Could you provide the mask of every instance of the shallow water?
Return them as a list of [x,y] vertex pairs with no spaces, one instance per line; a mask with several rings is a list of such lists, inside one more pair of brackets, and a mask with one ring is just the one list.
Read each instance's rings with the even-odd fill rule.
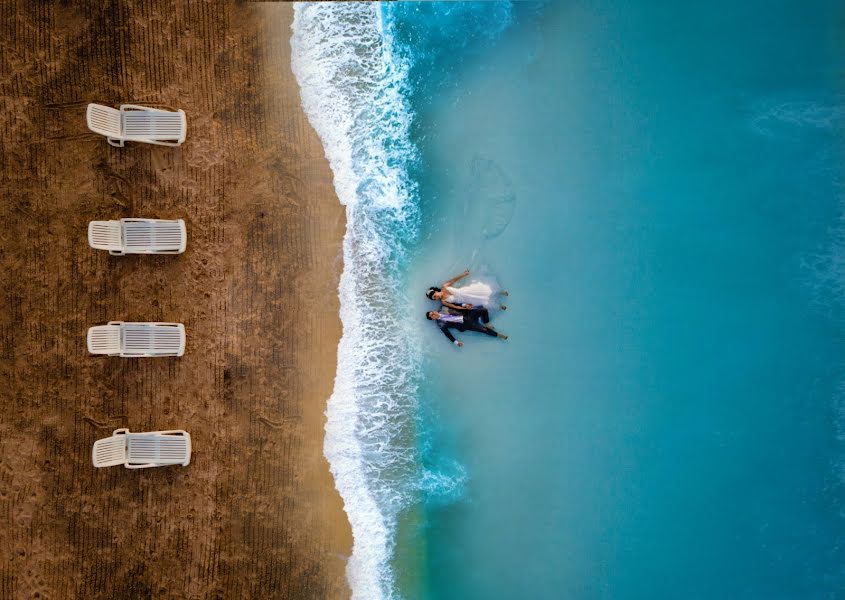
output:
[[[360,597],[495,598],[633,598],[670,597],[835,598],[845,590],[843,494],[845,467],[844,231],[842,227],[845,45],[840,31],[845,12],[836,2],[718,3],[694,7],[663,3],[483,3],[394,3],[380,8],[381,64],[402,65],[397,113],[406,127],[379,133],[381,154],[355,152],[355,128],[376,122],[365,110],[356,112],[345,149],[356,177],[342,201],[375,209],[377,228],[357,229],[352,215],[344,268],[396,290],[396,303],[380,305],[367,284],[356,289],[356,307],[377,306],[398,352],[376,346],[341,346],[340,376],[328,413],[344,405],[348,428],[327,439],[327,452],[353,520],[356,549],[350,576]],[[510,289],[509,309],[494,320],[511,338],[507,343],[465,333],[463,350],[451,346],[422,316],[429,305],[422,292],[466,267]],[[376,160],[391,166],[401,201],[381,204],[371,181],[385,181]],[[368,242],[387,249],[379,260],[361,261],[362,230]],[[360,314],[345,313],[344,340],[356,340]]]

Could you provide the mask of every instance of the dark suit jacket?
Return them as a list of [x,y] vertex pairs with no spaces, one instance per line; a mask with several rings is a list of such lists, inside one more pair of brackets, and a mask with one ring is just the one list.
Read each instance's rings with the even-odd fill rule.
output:
[[457,340],[449,330],[454,329],[461,332],[465,332],[469,330],[484,332],[484,329],[479,320],[489,321],[488,312],[486,308],[459,309],[455,309],[447,307],[442,307],[441,311],[447,314],[458,314],[464,316],[464,321],[460,322],[436,321],[437,326],[450,342],[454,343]]

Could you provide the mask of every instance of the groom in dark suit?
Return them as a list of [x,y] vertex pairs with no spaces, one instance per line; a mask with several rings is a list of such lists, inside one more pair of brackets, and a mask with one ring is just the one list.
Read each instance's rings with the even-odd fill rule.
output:
[[441,312],[435,311],[426,312],[427,319],[434,321],[443,333],[451,342],[459,347],[463,347],[463,342],[457,341],[449,329],[454,329],[461,332],[474,331],[487,335],[507,340],[507,336],[498,332],[486,323],[490,321],[488,309],[484,308],[458,309],[448,309],[444,307]]

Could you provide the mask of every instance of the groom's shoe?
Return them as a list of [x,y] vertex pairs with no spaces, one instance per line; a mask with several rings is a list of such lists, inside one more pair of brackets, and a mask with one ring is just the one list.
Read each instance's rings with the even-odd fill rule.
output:
[[504,311],[507,310],[507,306],[505,305],[500,305],[500,309]]
[[498,333],[498,337],[503,340],[507,340],[508,338],[508,336],[504,334],[500,333]]

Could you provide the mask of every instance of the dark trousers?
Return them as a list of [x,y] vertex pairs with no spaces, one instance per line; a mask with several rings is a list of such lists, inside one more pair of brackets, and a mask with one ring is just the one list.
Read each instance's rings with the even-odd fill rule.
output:
[[498,333],[491,328],[488,328],[483,325],[490,322],[489,313],[486,308],[474,308],[468,310],[464,316],[464,325],[467,330],[479,332],[490,336],[497,337]]

